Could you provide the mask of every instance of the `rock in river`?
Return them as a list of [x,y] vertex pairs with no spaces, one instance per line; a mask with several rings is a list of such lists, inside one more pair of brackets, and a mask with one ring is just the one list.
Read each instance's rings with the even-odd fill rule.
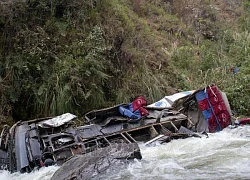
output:
[[104,148],[99,148],[96,150],[92,152],[85,154],[77,155],[73,157],[61,166],[55,173],[51,179],[52,180],[64,179],[65,180],[72,180],[81,179],[81,180],[93,178],[94,177],[101,173],[105,172],[113,163],[117,162],[117,160],[126,160],[135,158],[139,159],[143,158],[141,156],[140,150],[137,144],[135,143],[115,143],[117,144],[112,144]]

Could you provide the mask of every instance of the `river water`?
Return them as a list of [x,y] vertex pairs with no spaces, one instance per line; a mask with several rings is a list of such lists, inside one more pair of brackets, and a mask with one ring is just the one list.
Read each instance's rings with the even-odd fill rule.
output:
[[[200,138],[193,138],[174,140],[169,143],[161,145],[157,145],[152,147],[146,147],[142,144],[140,144],[141,151],[143,158],[142,160],[134,160],[127,165],[116,168],[111,168],[105,173],[94,179],[106,179],[133,180],[141,179],[146,180],[151,179],[155,180],[176,179],[186,179],[190,180],[195,179],[242,179],[250,179],[250,126],[244,126],[233,129],[227,128],[220,132],[212,134],[209,134],[209,138],[204,137]],[[59,167],[55,166],[46,168],[42,168],[38,171],[27,174],[23,174],[17,173],[11,174],[6,171],[0,171],[0,180],[49,180],[53,174]]]

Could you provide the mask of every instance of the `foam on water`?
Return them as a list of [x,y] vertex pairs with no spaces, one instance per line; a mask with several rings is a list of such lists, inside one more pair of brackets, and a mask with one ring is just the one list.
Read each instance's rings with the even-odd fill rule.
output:
[[152,179],[156,180],[171,179],[249,179],[250,175],[250,162],[248,157],[250,157],[250,126],[246,126],[233,129],[226,129],[219,133],[209,134],[209,138],[204,137],[200,138],[193,138],[174,140],[169,143],[152,147],[147,147],[140,145],[143,159],[140,161],[136,160],[125,169],[100,177],[102,179],[134,179],[132,180],[141,179]]
[[0,171],[0,180],[50,180],[54,173],[59,167],[60,166],[53,166],[49,167],[45,167],[41,168],[38,170],[34,170],[33,172],[29,173],[24,173],[22,174],[18,172],[10,174],[8,171]]
[[[219,133],[209,134],[209,138],[204,137],[200,138],[193,138],[174,140],[169,143],[152,147],[145,147],[142,143],[140,146],[143,159],[141,160],[135,160],[127,165],[112,168],[107,171],[107,173],[101,175],[96,179],[123,179],[127,180],[148,179],[160,180],[167,179],[249,179],[250,175],[250,159],[249,161],[250,153],[250,126],[246,126],[242,127],[239,127],[235,129],[225,129]],[[23,174],[17,173],[11,174],[6,171],[2,171],[0,174],[0,179],[5,180],[27,180],[47,180],[51,178],[53,174],[59,167],[53,166],[48,168],[42,168],[38,171],[27,174]]]

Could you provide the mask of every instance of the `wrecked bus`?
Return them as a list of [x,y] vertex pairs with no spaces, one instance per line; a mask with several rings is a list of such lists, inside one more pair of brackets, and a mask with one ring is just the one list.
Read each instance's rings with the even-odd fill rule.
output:
[[[127,104],[122,104],[112,107],[99,110],[94,110],[85,114],[86,125],[81,126],[77,126],[75,122],[78,116],[68,113],[55,117],[43,118],[26,121],[20,121],[11,127],[5,125],[2,131],[0,141],[0,169],[8,170],[11,172],[29,172],[36,168],[55,164],[61,165],[69,159],[77,154],[85,154],[110,145],[116,143],[126,143],[128,146],[142,141],[149,144],[155,141],[164,142],[168,142],[174,139],[192,137],[190,136],[201,137],[195,132],[214,132],[223,128],[231,123],[231,117],[226,105],[226,100],[216,86],[209,86],[204,89],[193,92],[180,98],[181,105],[176,102],[172,102],[170,107],[144,106],[137,106],[142,102],[141,99],[135,103]],[[141,159],[140,148],[133,146],[133,152],[130,157]],[[128,114],[124,114],[124,109],[134,111]],[[131,118],[130,114],[136,114],[135,119]],[[136,111],[143,114],[142,116],[137,116]],[[220,116],[224,113],[229,116]]]

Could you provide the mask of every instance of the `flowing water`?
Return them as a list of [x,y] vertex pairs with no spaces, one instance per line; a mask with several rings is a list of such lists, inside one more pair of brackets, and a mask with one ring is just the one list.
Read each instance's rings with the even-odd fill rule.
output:
[[[152,179],[156,180],[173,179],[189,179],[187,180],[197,179],[250,179],[250,125],[233,129],[228,128],[218,133],[209,134],[209,138],[204,137],[200,138],[193,138],[174,140],[169,143],[152,147],[146,147],[142,144],[140,145],[143,158],[142,160],[134,160],[127,165],[109,169],[106,173],[99,176],[94,179],[114,179],[135,180],[140,179],[145,180]],[[0,174],[0,180],[47,180],[51,178],[53,174],[59,167],[54,166],[47,168],[42,168],[38,171],[35,171],[29,174],[23,174],[17,173],[11,174],[6,171],[2,171]]]

